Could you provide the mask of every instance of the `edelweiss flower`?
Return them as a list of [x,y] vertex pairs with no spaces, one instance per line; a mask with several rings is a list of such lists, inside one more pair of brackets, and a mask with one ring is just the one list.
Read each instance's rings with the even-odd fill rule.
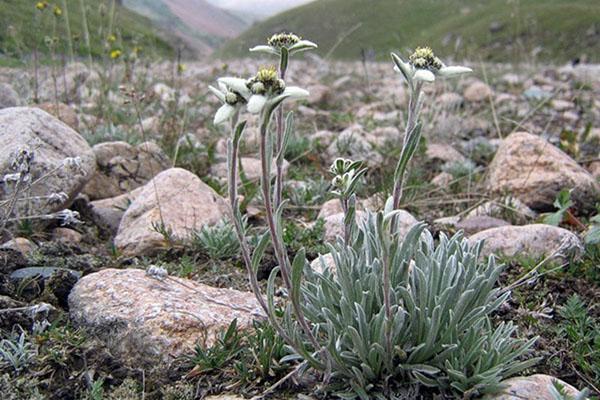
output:
[[267,104],[276,104],[288,98],[295,99],[306,97],[309,95],[309,92],[298,87],[286,87],[285,82],[281,79],[279,79],[275,67],[263,67],[258,72],[256,76],[246,81],[246,86],[250,91],[252,95],[248,101],[247,110],[251,113],[260,113]]
[[290,55],[295,53],[318,48],[317,44],[307,40],[304,40],[300,37],[292,33],[280,33],[272,36],[267,41],[268,45],[261,45],[248,49],[252,52],[263,52],[274,55],[280,56],[282,48],[286,49]]
[[61,225],[63,226],[70,225],[74,225],[82,223],[79,219],[80,214],[76,211],[74,211],[67,209],[58,212],[54,214],[54,218],[61,220]]
[[225,122],[231,119],[240,109],[243,105],[247,103],[251,95],[251,93],[246,84],[246,80],[238,78],[228,77],[218,78],[218,89],[212,86],[209,86],[209,90],[218,97],[223,104],[216,113],[214,119],[214,124],[217,125]]
[[469,68],[461,66],[446,66],[439,58],[435,56],[432,50],[428,47],[418,47],[410,57],[408,62],[403,61],[402,58],[394,53],[390,53],[395,64],[394,70],[401,72],[410,85],[414,81],[434,82],[437,75],[438,77],[451,77],[473,71]]

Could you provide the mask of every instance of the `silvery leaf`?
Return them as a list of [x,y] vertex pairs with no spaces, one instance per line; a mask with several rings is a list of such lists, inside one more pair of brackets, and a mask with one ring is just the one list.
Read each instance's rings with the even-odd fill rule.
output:
[[263,95],[254,95],[252,96],[251,96],[248,102],[247,107],[248,112],[256,114],[261,112],[265,105],[267,101],[267,97]]
[[264,45],[259,45],[249,49],[250,52],[262,52],[274,55],[279,55],[279,53],[277,50],[270,46]]
[[291,87],[287,87],[281,95],[284,96],[294,99],[304,98],[309,96],[311,94],[306,90],[298,87],[292,86]]
[[233,91],[238,93],[247,100],[252,94],[246,84],[246,80],[240,78],[228,77],[218,78],[218,81],[224,84]]
[[317,44],[307,40],[302,40],[290,47],[289,50],[290,54],[318,48]]
[[227,121],[235,114],[236,108],[228,104],[225,104],[219,108],[216,113],[214,119],[214,124],[217,125],[223,123]]
[[414,69],[410,64],[403,61],[399,56],[394,53],[391,53],[391,56],[395,64],[395,65],[394,69],[399,72],[401,72],[408,83],[411,83],[412,77],[414,73]]
[[225,94],[220,90],[219,90],[212,86],[209,86],[209,90],[222,102],[225,102]]
[[455,66],[444,66],[438,71],[438,75],[444,77],[451,77],[463,74],[472,72],[472,69],[468,68],[469,67]]
[[416,81],[433,82],[435,81],[435,75],[431,71],[424,69],[417,69],[415,72],[413,77]]

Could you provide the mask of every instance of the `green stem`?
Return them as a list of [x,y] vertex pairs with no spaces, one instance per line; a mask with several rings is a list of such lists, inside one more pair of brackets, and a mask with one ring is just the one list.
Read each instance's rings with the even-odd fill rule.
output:
[[[276,148],[278,156],[276,162],[276,175],[274,193],[274,206],[276,210],[282,202],[283,180],[283,166],[284,156],[283,148],[284,120],[283,103],[277,108],[276,121],[277,124],[276,129]],[[280,62],[280,78],[284,81],[287,69],[287,61],[284,63],[282,55]]]
[[[273,246],[276,257],[280,266],[281,273],[284,284],[289,293],[292,293],[292,286],[290,277],[291,265],[286,251],[279,236],[275,219],[273,205],[271,199],[271,189],[270,178],[268,170],[268,164],[270,155],[267,155],[267,142],[268,129],[272,113],[263,111],[261,116],[260,137],[260,154],[262,174],[262,182],[261,186],[266,215],[267,223]],[[291,300],[292,308],[298,322],[304,331],[316,351],[321,347],[313,334],[301,308],[300,304],[292,296]]]
[[[403,145],[400,157],[401,161],[407,149],[407,144],[410,138],[410,135],[415,134],[415,129],[418,119],[419,106],[422,84],[419,82],[410,92],[408,116],[403,141]],[[393,196],[393,208],[394,210],[399,208],[402,198],[403,192],[403,188],[405,181],[405,171],[402,171],[401,176],[397,178],[394,183]],[[394,230],[396,224],[392,223],[392,229]]]
[[85,5],[84,0],[79,0],[79,3],[81,11],[82,19],[81,18],[84,40],[86,47],[88,59],[88,66],[91,71],[92,65],[92,61],[89,30],[88,26],[86,9]]
[[[294,343],[291,339],[285,332],[274,316],[270,311],[268,306],[261,293],[259,284],[257,280],[256,274],[253,270],[249,247],[245,236],[243,227],[236,216],[236,212],[239,212],[239,206],[237,203],[237,179],[239,140],[232,140],[231,155],[231,160],[229,166],[229,176],[228,184],[229,200],[232,214],[232,218],[237,236],[239,241],[243,260],[248,274],[251,289],[261,307],[280,336],[288,343]],[[237,115],[232,120],[232,137],[235,137],[236,133]]]
[[68,48],[69,52],[70,62],[74,62],[74,54],[71,30],[70,22],[69,17],[67,1],[66,0],[62,0],[63,12],[63,16],[65,21],[65,25],[67,38]]

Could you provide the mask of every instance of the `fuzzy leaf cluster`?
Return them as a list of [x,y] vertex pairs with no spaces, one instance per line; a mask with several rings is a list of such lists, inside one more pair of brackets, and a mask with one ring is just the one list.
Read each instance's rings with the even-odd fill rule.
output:
[[[491,257],[486,264],[478,261],[482,243],[471,245],[460,233],[450,238],[442,236],[438,246],[423,224],[416,224],[403,239],[398,232],[390,233],[390,224],[393,214],[368,214],[351,246],[347,246],[340,240],[329,247],[336,267],[319,274],[307,270],[303,291],[306,316],[314,326],[315,335],[332,356],[331,387],[341,398],[389,398],[392,388],[414,383],[469,397],[498,390],[500,381],[532,365],[537,360],[525,359],[535,339],[525,341],[514,337],[515,327],[505,323],[494,329],[489,316],[507,299],[508,293],[501,294],[496,284],[502,269]],[[384,263],[390,265],[391,320],[387,318],[384,303]]]

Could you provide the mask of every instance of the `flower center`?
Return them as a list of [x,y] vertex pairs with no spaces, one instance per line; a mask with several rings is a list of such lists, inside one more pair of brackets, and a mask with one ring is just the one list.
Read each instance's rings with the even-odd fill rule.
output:
[[268,39],[268,45],[273,47],[280,48],[284,48],[282,47],[288,48],[298,43],[301,39],[300,37],[292,33],[278,33],[280,34],[275,34]]
[[240,97],[237,93],[230,91],[228,91],[225,95],[225,102],[230,105],[234,106],[235,105],[241,100],[241,95]]
[[414,67],[418,69],[426,69],[435,72],[442,68],[443,64],[434,54],[430,47],[418,47],[415,51],[409,58],[409,60]]
[[266,94],[281,94],[285,89],[285,82],[281,79],[278,78],[276,67],[271,66],[269,67],[261,67],[255,77],[252,78],[247,81],[247,86],[253,94],[263,95]]

